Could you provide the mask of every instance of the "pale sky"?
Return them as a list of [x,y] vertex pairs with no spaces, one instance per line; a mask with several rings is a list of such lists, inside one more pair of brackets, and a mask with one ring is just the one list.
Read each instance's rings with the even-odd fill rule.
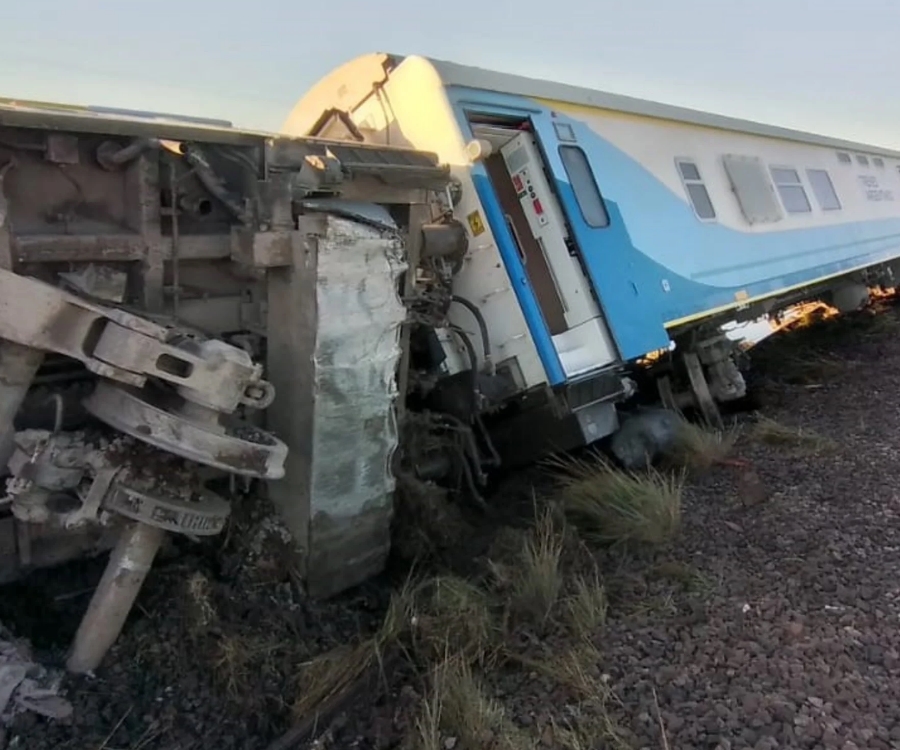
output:
[[344,61],[367,52],[417,53],[468,64],[637,96],[900,149],[900,44],[900,0],[641,0],[502,1],[322,0],[117,0],[0,0],[0,96],[167,111],[226,118],[241,126],[277,131],[295,101],[318,79]]

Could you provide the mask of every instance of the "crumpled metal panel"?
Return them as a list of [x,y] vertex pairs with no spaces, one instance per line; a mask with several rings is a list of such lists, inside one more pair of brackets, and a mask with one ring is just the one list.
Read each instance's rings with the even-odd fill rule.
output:
[[313,354],[315,400],[313,407],[311,466],[308,586],[312,595],[327,595],[356,584],[382,570],[389,549],[394,479],[390,466],[398,441],[395,411],[397,392],[396,376],[400,355],[400,332],[406,313],[398,292],[399,277],[406,269],[403,244],[397,234],[343,218],[328,217],[325,235],[317,241],[317,332]]

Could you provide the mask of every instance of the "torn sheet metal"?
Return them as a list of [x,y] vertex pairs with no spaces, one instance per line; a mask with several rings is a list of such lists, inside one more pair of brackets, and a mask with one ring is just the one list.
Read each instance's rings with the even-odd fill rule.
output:
[[398,292],[399,277],[406,269],[403,244],[395,232],[342,218],[329,217],[325,234],[317,243],[317,333],[313,356],[315,397],[313,415],[308,577],[311,593],[322,595],[344,589],[381,570],[389,549],[392,500],[395,484],[390,462],[399,442],[394,410],[397,396],[396,374],[400,356],[400,332],[406,313]]

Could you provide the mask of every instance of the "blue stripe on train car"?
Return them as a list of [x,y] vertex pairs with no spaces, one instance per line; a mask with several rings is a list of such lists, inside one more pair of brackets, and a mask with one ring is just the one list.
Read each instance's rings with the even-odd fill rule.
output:
[[[512,95],[450,87],[448,93],[467,134],[464,111],[531,117],[544,150],[563,205],[585,258],[585,264],[623,358],[632,359],[669,344],[664,323],[734,304],[738,291],[755,298],[900,256],[900,218],[852,222],[822,227],[751,233],[697,221],[692,209],[642,165],[603,138],[582,121],[557,113],[551,120],[550,111],[533,101]],[[557,152],[553,120],[569,123],[590,161],[610,214],[610,227],[593,229],[583,221]],[[512,241],[499,231],[498,246]]]

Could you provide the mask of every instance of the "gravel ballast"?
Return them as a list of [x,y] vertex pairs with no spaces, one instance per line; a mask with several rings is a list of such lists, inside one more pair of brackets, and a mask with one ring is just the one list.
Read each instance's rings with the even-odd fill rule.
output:
[[[591,640],[601,655],[597,667],[613,693],[607,711],[619,729],[620,744],[597,737],[596,748],[832,748],[874,750],[900,747],[900,429],[900,322],[890,308],[879,323],[842,324],[840,335],[803,332],[761,346],[757,376],[762,379],[761,415],[800,432],[801,438],[771,445],[752,434],[754,416],[741,415],[744,431],[731,455],[735,462],[690,475],[685,488],[682,531],[666,549],[637,553],[604,552],[598,558],[609,597],[608,619]],[[314,655],[377,627],[390,593],[382,578],[329,603],[304,603],[287,575],[280,575],[276,542],[263,548],[230,542],[226,549],[161,564],[153,572],[120,641],[95,677],[66,680],[75,715],[70,725],[23,715],[0,738],[0,747],[35,750],[193,750],[206,747],[263,750],[291,723],[290,705],[298,693],[296,666]],[[20,635],[31,636],[45,663],[61,660],[85,601],[70,594],[95,582],[103,565],[80,565],[3,590],[0,619]],[[339,748],[399,748],[425,695],[425,684],[412,668],[400,668],[385,689],[372,691],[327,726],[320,746]],[[543,747],[566,747],[548,727],[576,709],[573,703],[535,672],[506,665],[487,671],[486,684],[514,722]],[[230,672],[222,658],[231,637],[253,654]],[[535,651],[569,647],[562,632],[533,638]],[[802,377],[786,377],[783,367],[800,350],[817,354],[804,360]],[[251,518],[246,523],[258,537],[265,523]],[[204,586],[189,584],[198,569]],[[463,749],[454,736],[445,746]]]

